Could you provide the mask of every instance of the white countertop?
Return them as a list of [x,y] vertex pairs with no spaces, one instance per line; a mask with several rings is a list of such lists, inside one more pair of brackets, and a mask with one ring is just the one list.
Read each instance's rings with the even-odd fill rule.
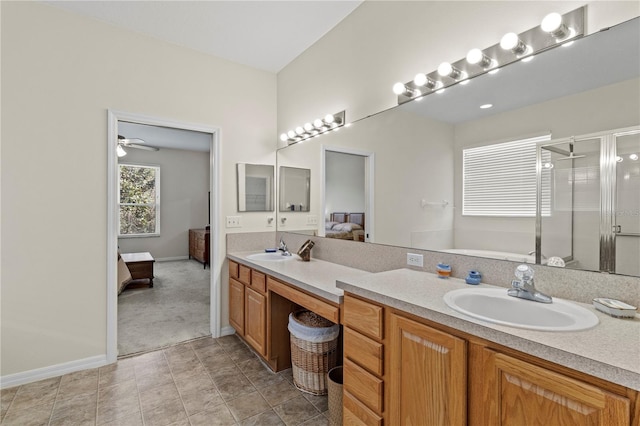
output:
[[252,251],[248,252],[236,252],[226,254],[230,259],[249,266],[259,271],[292,284],[313,294],[340,305],[343,300],[343,290],[336,287],[336,279],[342,279],[346,280],[371,275],[371,273],[364,271],[313,258],[307,262],[301,260],[299,256],[294,254],[292,259],[284,261],[261,261],[247,258],[246,256],[260,252]]
[[[573,302],[594,312],[600,320],[600,324],[589,330],[569,332],[549,332],[528,330],[498,325],[468,317],[448,307],[443,300],[444,294],[451,290],[469,287],[462,279],[440,279],[434,274],[408,269],[400,269],[380,273],[338,278],[337,287],[363,297],[482,338],[550,361],[596,377],[640,391],[640,318],[630,319],[616,319],[597,311],[590,305]],[[496,288],[485,283],[476,287]]]

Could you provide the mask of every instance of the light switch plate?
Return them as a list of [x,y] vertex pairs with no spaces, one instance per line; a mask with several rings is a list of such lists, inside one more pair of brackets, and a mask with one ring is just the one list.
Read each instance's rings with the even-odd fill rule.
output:
[[226,219],[226,227],[229,228],[239,228],[242,226],[241,223],[241,216],[227,216]]

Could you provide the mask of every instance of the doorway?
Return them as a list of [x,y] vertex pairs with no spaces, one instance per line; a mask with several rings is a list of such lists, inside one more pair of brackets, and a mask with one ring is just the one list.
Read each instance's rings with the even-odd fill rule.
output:
[[[335,212],[353,214],[364,213],[364,242],[375,242],[374,231],[375,227],[374,214],[374,198],[375,154],[368,151],[338,147],[322,146],[322,212],[325,217],[325,222],[331,220],[332,214],[335,218]],[[321,235],[326,231],[322,226]]]
[[[189,123],[179,122],[160,118],[109,110],[108,115],[109,128],[108,133],[108,163],[107,176],[108,180],[107,245],[107,358],[109,362],[115,362],[118,356],[118,309],[117,260],[118,238],[119,231],[118,224],[118,201],[119,197],[118,190],[119,168],[117,152],[122,144],[118,144],[118,135],[130,125],[148,126],[178,131],[200,132],[209,138],[208,157],[204,159],[208,164],[208,187],[203,198],[204,217],[210,216],[210,277],[207,277],[209,288],[209,322],[208,327],[213,337],[218,337],[220,333],[220,285],[219,278],[220,266],[218,242],[219,234],[217,225],[219,216],[219,171],[217,165],[219,149],[219,128]],[[138,141],[133,141],[139,146]],[[212,192],[210,198],[208,192]]]

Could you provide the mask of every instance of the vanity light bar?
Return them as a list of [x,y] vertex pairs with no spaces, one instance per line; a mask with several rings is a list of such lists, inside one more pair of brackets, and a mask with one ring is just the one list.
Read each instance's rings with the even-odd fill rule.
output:
[[584,6],[564,14],[551,13],[542,20],[542,24],[519,34],[511,33],[506,34],[499,43],[485,49],[472,49],[465,58],[453,63],[443,62],[436,71],[426,74],[418,74],[414,80],[406,83],[396,83],[393,89],[399,105],[459,83],[464,85],[470,78],[483,74],[497,72],[500,67],[521,60],[531,60],[534,55],[546,50],[572,41],[583,36],[585,31],[585,19],[586,7]]
[[317,119],[312,122],[305,123],[304,126],[299,126],[280,135],[280,140],[286,142],[290,145],[319,135],[338,128],[345,125],[345,110],[334,114],[328,114],[322,119]]

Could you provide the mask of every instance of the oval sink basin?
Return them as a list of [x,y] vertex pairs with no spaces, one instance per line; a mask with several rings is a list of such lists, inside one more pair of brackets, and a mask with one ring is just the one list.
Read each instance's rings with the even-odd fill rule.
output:
[[482,320],[502,325],[527,329],[547,331],[573,331],[589,329],[595,326],[599,323],[598,317],[592,312],[571,302],[555,298],[551,304],[541,303],[508,296],[507,289],[491,289],[474,288],[453,290],[444,295],[444,301],[451,308],[463,314]]
[[289,260],[293,259],[293,256],[284,256],[279,252],[274,253],[270,253],[264,252],[266,253],[260,253],[252,254],[245,257],[250,260],[261,261],[280,262]]

